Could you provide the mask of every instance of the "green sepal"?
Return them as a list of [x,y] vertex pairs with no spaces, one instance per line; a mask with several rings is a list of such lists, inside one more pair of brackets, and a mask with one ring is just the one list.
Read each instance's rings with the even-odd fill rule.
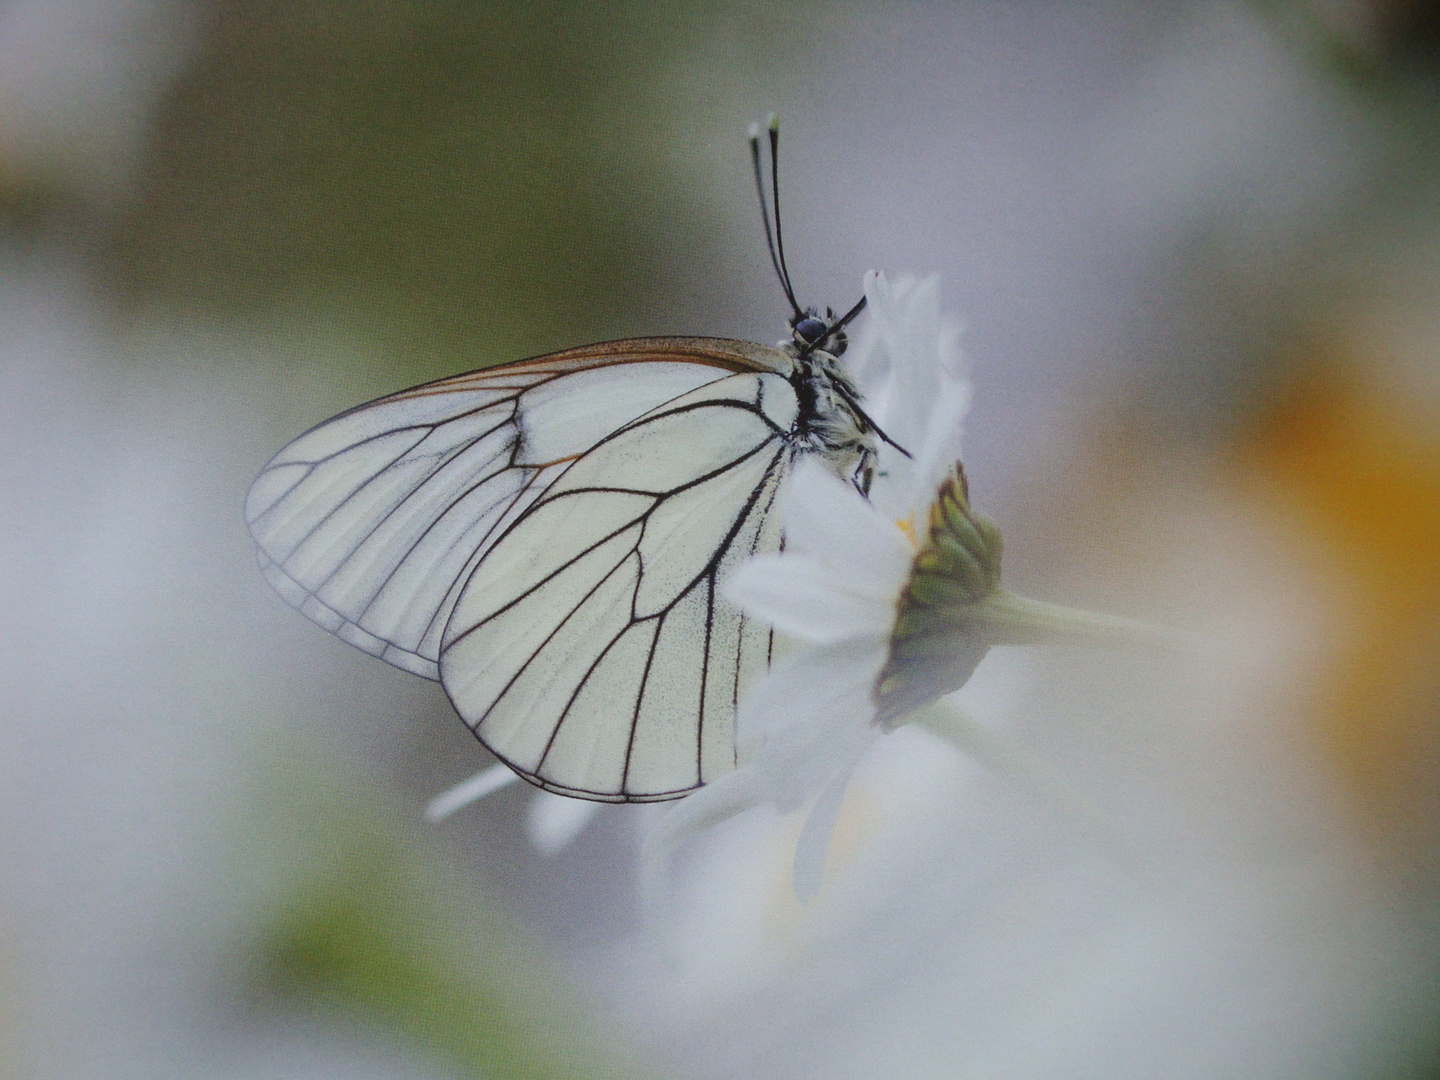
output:
[[995,526],[970,507],[963,466],[957,463],[955,471],[941,486],[929,511],[926,531],[912,564],[910,576],[899,597],[895,624],[891,634],[890,651],[875,688],[878,721],[887,726],[916,707],[959,688],[965,682],[990,646],[977,621],[979,605],[999,587],[1001,546]]
[[991,646],[1065,642],[1094,646],[1110,646],[1165,639],[1156,629],[1130,620],[1080,611],[1017,596],[1000,585],[1002,546],[999,532],[990,520],[970,507],[964,469],[958,462],[953,473],[941,486],[929,510],[926,531],[911,565],[910,575],[898,599],[888,656],[874,687],[878,723],[893,728],[910,712],[962,687]]

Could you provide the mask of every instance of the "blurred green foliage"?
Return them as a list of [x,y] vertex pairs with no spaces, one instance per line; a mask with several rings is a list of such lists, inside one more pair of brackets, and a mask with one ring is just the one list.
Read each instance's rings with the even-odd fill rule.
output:
[[267,866],[274,877],[251,897],[256,916],[245,939],[234,944],[236,967],[247,975],[255,1008],[326,1015],[371,1031],[386,1032],[463,1075],[508,1080],[638,1078],[646,1074],[598,1025],[594,1003],[584,1001],[543,945],[495,900],[473,874],[462,872],[442,851],[434,833],[424,831],[377,788],[363,791],[334,769],[334,755],[323,748],[291,744],[269,771],[255,820],[241,823],[246,867]]
[[1431,0],[1364,0],[1348,5],[1323,4],[1310,0],[1251,0],[1252,7],[1263,15],[1297,52],[1341,81],[1388,98],[1404,98],[1411,90],[1406,84],[1418,75],[1434,77],[1440,68],[1440,7]]
[[[213,305],[263,320],[277,309],[301,307],[314,319],[331,315],[373,337],[415,378],[513,358],[541,337],[548,348],[592,337],[640,332],[683,283],[667,279],[654,248],[684,251],[691,266],[714,260],[717,241],[702,196],[675,183],[660,166],[679,106],[666,89],[667,74],[722,10],[703,3],[598,5],[562,0],[524,4],[321,0],[305,3],[224,3],[215,10],[199,54],[161,112],[139,197],[129,204],[105,251],[108,274],[130,302]],[[742,157],[744,115],[732,118],[737,165]],[[763,61],[768,36],[761,31],[746,51]]]

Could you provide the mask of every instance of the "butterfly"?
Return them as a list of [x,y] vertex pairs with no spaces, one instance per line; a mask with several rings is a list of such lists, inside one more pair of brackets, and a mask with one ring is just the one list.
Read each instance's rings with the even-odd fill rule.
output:
[[841,365],[846,325],[863,309],[864,299],[842,317],[799,307],[785,267],[778,215],[777,128],[771,120],[770,155],[776,214],[772,241],[756,128],[750,143],[771,257],[793,311],[789,340],[777,346],[705,337],[650,337],[589,345],[441,379],[350,409],[298,436],[265,466],[249,490],[244,513],[266,581],[293,607],[349,643],[417,675],[439,680],[457,712],[485,746],[526,781],[559,794],[608,803],[676,799],[735,767],[735,716],[745,688],[766,670],[772,654],[773,634],[724,597],[725,576],[750,556],[782,547],[776,497],[797,459],[811,454],[865,491],[873,474],[879,430],[861,408],[859,390]]

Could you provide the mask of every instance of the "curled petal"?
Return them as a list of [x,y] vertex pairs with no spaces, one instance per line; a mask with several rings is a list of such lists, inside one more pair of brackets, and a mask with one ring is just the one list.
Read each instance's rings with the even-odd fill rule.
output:
[[425,809],[425,819],[433,824],[443,820],[460,809],[520,779],[507,765],[497,763],[463,781],[432,799]]
[[912,449],[915,456],[911,471],[912,481],[905,495],[908,505],[914,506],[927,502],[961,458],[960,438],[964,419],[971,405],[972,389],[967,381],[946,381],[935,389],[933,403],[923,435]]
[[904,517],[924,501],[958,458],[962,422],[970,402],[970,388],[959,346],[959,327],[940,311],[938,277],[898,276],[893,282],[873,271],[864,281],[871,314],[866,330],[852,350],[852,368],[866,395],[867,406],[879,424],[914,456],[909,459],[888,445],[879,447],[880,474],[871,495],[876,504],[893,516]]

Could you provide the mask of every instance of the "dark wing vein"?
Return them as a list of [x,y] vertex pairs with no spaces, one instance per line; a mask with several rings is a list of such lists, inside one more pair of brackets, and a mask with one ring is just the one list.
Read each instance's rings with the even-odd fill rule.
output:
[[[740,689],[747,617],[742,609],[739,614],[739,627],[737,635],[736,653],[732,689],[732,707],[738,715]],[[771,490],[770,498],[760,516],[754,536],[750,545],[749,553],[752,557],[756,554],[764,522],[770,511],[778,494],[779,486],[777,483]],[[769,480],[782,454],[777,456],[776,462],[772,462],[771,470],[766,473],[765,481]]]
[[[444,455],[438,455],[438,460],[422,479],[418,480],[385,514],[379,515],[363,536],[352,541],[350,554],[314,587],[313,592],[317,593],[345,567],[347,561],[388,521],[421,493],[424,487],[446,467],[474,446],[513,420],[513,416],[501,421],[483,433],[458,445]],[[374,474],[315,526],[307,536],[311,535],[342,506],[354,499],[366,488],[376,483],[399,462],[399,458]],[[426,528],[406,550],[406,555],[402,555],[395,568],[387,574],[381,585],[376,588],[375,596],[383,589],[383,585],[405,560],[426,533],[443,519],[444,515],[459,500],[452,500],[447,506]],[[509,466],[501,466],[467,489],[467,495],[486,482],[502,474]],[[295,546],[297,550],[304,541]],[[361,612],[369,609],[370,603]]]
[[[406,547],[394,566],[380,578],[371,598],[356,618],[363,618],[400,569],[430,533],[442,523],[447,515],[465,499],[511,469],[519,469],[528,473],[523,484],[511,497],[512,503],[524,496],[541,470],[532,470],[525,466],[503,466],[467,487],[434,516],[434,520],[425,526]],[[476,543],[477,549],[485,546],[485,542],[503,518],[503,513]],[[398,505],[392,513],[399,510]]]
[[[523,775],[537,778],[575,702],[600,664],[619,641],[643,622],[655,622],[652,640],[631,711],[630,728],[620,786],[621,793],[625,793],[644,696],[665,618],[703,581],[708,581],[707,609],[697,732],[696,781],[703,782],[703,714],[715,599],[715,574],[739,531],[750,521],[759,499],[769,485],[770,497],[759,512],[755,539],[750,546],[751,555],[755,552],[763,522],[773,506],[778,486],[773,483],[777,469],[787,450],[783,446],[766,468],[702,570],[663,607],[650,615],[638,616],[635,605],[643,582],[643,564],[638,572],[631,598],[631,616],[602,648],[570,694],[551,731],[533,773],[522,770]],[[651,509],[617,529],[576,556],[576,560],[641,521],[643,525],[634,545],[628,549],[586,594],[576,602],[548,635],[530,652],[473,727],[477,731],[505,695],[536,660],[559,631],[632,556],[638,559],[645,521],[670,493],[657,499]],[[759,447],[732,461],[727,468],[736,468],[773,440],[768,440]],[[742,614],[736,650],[743,649],[744,623]],[[740,676],[740,656],[737,650],[735,679],[737,687]],[[478,628],[479,622],[454,640]],[[585,792],[596,796],[609,793]]]
[[[624,564],[633,553],[633,549],[621,558],[597,580],[594,586],[570,608],[545,637],[531,652],[528,658],[519,664],[515,672],[497,694],[489,706],[471,726],[475,730],[488,719],[493,710],[566,624],[583,608],[585,604]],[[634,623],[627,623],[625,628],[615,637],[607,648],[611,647]],[[561,724],[558,720],[550,738],[551,744]]]
[[[640,522],[644,522],[665,499],[738,467],[774,441],[772,436],[720,468],[712,471],[696,481],[685,483],[657,496],[652,492],[639,491],[634,494],[656,497],[650,508],[625,522],[567,559],[512,599],[467,627],[445,642],[444,648],[449,649],[492,620],[510,610],[588,554]],[[539,500],[526,509],[525,513],[508,527],[507,533],[517,527],[525,517],[569,495],[607,489],[589,488],[562,491]]]
[[[720,339],[656,338],[604,343],[455,376],[356,406],[305,431],[260,472],[247,515],[268,578],[289,602],[342,638],[415,672],[414,659],[433,664],[434,637],[486,553],[544,497],[544,491],[588,451],[623,432],[701,408],[739,408],[755,415],[780,439],[790,434],[762,411],[763,378],[751,398],[691,400],[634,416],[619,398],[592,411],[574,412],[562,385],[569,375],[630,366],[643,386],[665,386],[641,374],[651,362],[712,370],[713,377],[698,375],[671,402],[734,374],[789,376],[791,362],[778,349]],[[570,416],[616,417],[596,443],[575,453],[562,450]],[[522,462],[534,422],[545,440],[559,440],[553,462]],[[485,429],[472,435],[456,432],[457,444],[426,451],[426,441],[447,442],[446,425],[474,425],[478,419]],[[474,452],[509,424],[514,434],[497,442],[494,456]],[[674,489],[671,495],[722,474],[723,466]],[[469,535],[482,520],[459,512],[472,503],[483,518],[483,536]],[[557,383],[560,394],[527,399],[528,392]],[[395,591],[413,578],[417,590],[409,600]],[[609,490],[649,496],[622,483]],[[763,451],[764,441],[729,467]],[[400,444],[387,460],[382,446]],[[314,437],[309,453],[302,442]],[[396,407],[394,422],[385,409]]]
[[[515,420],[515,407],[523,390],[507,398],[500,398],[433,423],[420,423],[396,426],[348,443],[331,453],[310,460],[302,459],[269,464],[262,471],[261,476],[276,469],[305,464],[305,472],[265,509],[247,523],[254,524],[274,509],[314,472],[315,468],[373,442],[407,431],[423,431],[420,437],[405,449],[394,459],[361,484],[362,488],[382,474],[442,426],[472,416],[508,402],[512,407],[510,416],[486,432],[462,446],[462,450],[491,434],[505,423]],[[367,409],[371,405],[362,405],[323,422],[298,436],[292,442],[301,441],[310,434],[346,416]],[[377,404],[393,400],[386,398],[370,404]]]
[[[634,704],[631,711],[630,730],[627,742],[619,789],[622,793],[627,790],[635,737],[638,730],[641,708],[653,663],[655,652],[659,642],[667,612],[653,616],[655,623],[652,639],[636,692]],[[630,628],[637,624],[632,621]],[[700,778],[697,774],[697,783]]]
[[[267,466],[262,475],[276,469],[301,464],[306,466],[304,473],[280,496],[265,509],[248,522],[251,526],[258,525],[263,518],[275,511],[303,483],[313,475],[317,467],[365,443],[395,433],[386,431],[382,436],[363,440],[325,457],[311,462],[285,462],[278,466]],[[358,482],[356,487],[321,518],[316,527],[325,522],[339,507],[343,506],[375,477],[386,471],[428,437],[428,433],[421,435],[412,443],[402,449],[376,472]],[[292,552],[306,541],[313,533],[313,528],[291,547]]]
[[598,449],[607,443],[651,424],[679,415],[703,409],[730,408],[751,413],[757,416],[774,432],[781,435],[790,434],[776,425],[759,407],[758,402],[748,402],[737,399],[708,399],[688,403],[667,409],[653,411],[622,426],[596,443],[594,449]]
[[[511,507],[525,495],[539,477],[543,475],[544,470],[540,469],[530,474],[512,500]],[[505,515],[502,513],[479,540],[477,544],[477,551],[486,549],[493,534],[504,522]],[[427,623],[425,634],[421,637],[422,642],[435,627],[436,622],[446,610],[443,601],[441,605],[433,614]],[[465,577],[469,571],[463,569],[446,593],[447,600],[461,579]],[[474,570],[471,565],[468,570]]]
[[621,631],[613,635],[592,661],[570,694],[548,738],[544,749],[536,765],[538,778],[538,769],[542,768],[558,737],[560,729],[574,703],[585,688],[590,678],[609,653],[635,624],[628,623]]

